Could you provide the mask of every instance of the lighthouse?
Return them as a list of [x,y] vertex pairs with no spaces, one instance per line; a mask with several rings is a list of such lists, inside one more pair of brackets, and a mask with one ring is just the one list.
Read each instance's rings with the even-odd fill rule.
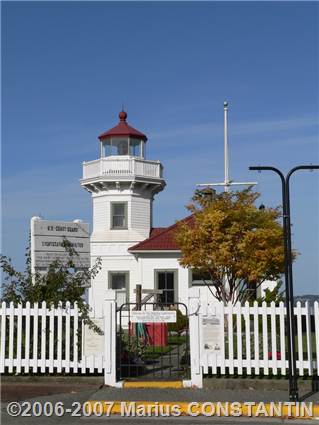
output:
[[99,159],[83,163],[83,177],[80,181],[82,187],[91,193],[93,206],[93,228],[90,240],[91,260],[92,265],[99,256],[102,260],[102,269],[92,281],[88,300],[90,305],[95,307],[102,306],[106,289],[116,289],[118,296],[118,303],[126,302],[133,298],[134,288],[140,281],[138,262],[133,254],[128,251],[129,247],[144,240],[149,237],[152,226],[152,206],[155,195],[164,189],[166,183],[163,177],[163,167],[160,162],[146,159],[146,153],[147,139],[146,135],[129,125],[127,121],[127,113],[122,110],[119,114],[119,121],[117,125],[99,136]]

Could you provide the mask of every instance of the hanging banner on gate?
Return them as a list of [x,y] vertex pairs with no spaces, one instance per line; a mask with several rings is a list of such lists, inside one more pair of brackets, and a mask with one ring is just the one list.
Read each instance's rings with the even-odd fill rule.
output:
[[31,235],[31,262],[32,270],[46,270],[53,261],[59,260],[61,263],[66,264],[70,257],[68,252],[64,246],[65,239],[69,242],[71,246],[78,255],[74,255],[72,259],[76,268],[80,270],[84,268],[90,267],[90,246],[89,223],[84,223],[80,220],[76,220],[72,222],[45,220],[39,217],[32,217],[30,225]]
[[176,312],[175,310],[171,310],[165,311],[167,310],[145,311],[147,310],[142,311],[138,311],[132,310],[130,313],[130,321],[133,323],[176,323]]

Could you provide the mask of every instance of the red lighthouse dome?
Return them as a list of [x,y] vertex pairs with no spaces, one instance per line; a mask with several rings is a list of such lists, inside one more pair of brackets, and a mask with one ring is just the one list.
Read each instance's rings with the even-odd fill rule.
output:
[[127,113],[123,110],[119,113],[119,118],[120,120],[118,124],[114,127],[103,133],[98,137],[101,141],[106,139],[110,137],[119,136],[126,136],[131,137],[138,138],[144,141],[148,140],[147,139],[146,135],[134,128],[129,125],[126,121],[127,117]]

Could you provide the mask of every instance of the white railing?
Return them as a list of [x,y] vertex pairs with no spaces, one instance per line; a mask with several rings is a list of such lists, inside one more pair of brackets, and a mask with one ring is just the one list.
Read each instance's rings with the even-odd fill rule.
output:
[[[267,306],[265,302],[260,306],[256,303],[251,307],[247,302],[244,306],[238,305],[234,306],[230,305],[220,307],[221,328],[223,329],[221,340],[220,354],[212,353],[208,350],[204,350],[202,361],[204,373],[208,373],[208,368],[212,368],[213,374],[219,366],[223,375],[227,367],[230,374],[236,373],[240,375],[245,372],[249,375],[253,372],[258,375],[262,371],[264,375],[279,374],[286,375],[288,368],[287,349],[288,351],[285,323],[286,309],[282,303],[277,307],[274,302]],[[307,303],[303,306],[298,302],[294,310],[297,327],[297,335],[295,336],[297,356],[296,366],[300,376],[306,374],[313,375],[315,368],[319,376],[318,357],[319,348],[318,344],[319,332],[318,319],[316,325],[316,332],[311,332],[311,316],[318,317],[318,303],[311,309]]]
[[106,176],[134,175],[139,176],[157,178],[162,178],[162,165],[157,161],[151,161],[130,157],[120,158],[122,157],[109,157],[83,163],[83,179],[87,179]]
[[[280,374],[285,376],[288,372],[288,350],[286,330],[286,309],[283,302],[276,306],[274,302],[269,305],[264,303],[260,306],[256,301],[252,306],[248,303],[235,305],[219,303],[209,304],[198,296],[199,309],[198,320],[199,332],[190,332],[191,344],[191,352],[200,352],[200,374],[205,373],[235,374],[274,375]],[[296,325],[295,341],[296,345],[296,364],[299,375],[319,376],[319,306],[317,301],[311,307],[307,302],[303,305],[298,301],[294,309]]]
[[18,305],[2,303],[0,314],[1,321],[0,354],[0,373],[46,373],[63,373],[102,373],[104,369],[104,352],[100,355],[84,356],[83,351],[83,323],[76,303],[72,306],[68,301],[63,309],[61,305],[57,308],[52,307],[48,308],[45,302],[32,304],[28,302],[24,305]]
[[[116,292],[108,289],[103,309],[104,339],[102,352],[87,357],[84,352],[84,327],[76,302],[73,306],[68,302],[57,308],[47,306],[45,302],[41,303],[18,305],[2,303],[0,314],[0,373],[104,373],[106,385],[116,385]],[[191,288],[189,299],[190,351],[191,355],[191,385],[201,387],[203,373],[211,373],[247,375],[286,375],[288,371],[287,344],[287,336],[285,331],[286,309],[282,302],[277,307],[273,302],[269,305],[264,304],[226,305],[217,302],[210,304],[208,299],[201,298],[198,288]],[[295,336],[297,359],[297,368],[299,375],[319,376],[319,306],[317,301],[312,306],[298,302],[294,310],[297,331]]]

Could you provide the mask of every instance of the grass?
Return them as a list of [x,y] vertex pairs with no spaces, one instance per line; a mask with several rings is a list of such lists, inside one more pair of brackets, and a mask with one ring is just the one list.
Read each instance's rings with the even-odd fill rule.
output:
[[148,346],[144,352],[143,354],[143,358],[149,360],[156,359],[161,356],[170,352],[173,348],[174,347],[168,346]]
[[180,345],[187,342],[187,337],[185,336],[173,335],[168,337],[168,344],[171,345]]
[[156,359],[159,357],[168,353],[174,349],[174,346],[179,345],[185,344],[187,340],[187,336],[181,336],[175,335],[173,336],[169,336],[168,339],[168,345],[166,346],[148,346],[144,352],[143,357],[145,359],[151,360],[152,359]]

